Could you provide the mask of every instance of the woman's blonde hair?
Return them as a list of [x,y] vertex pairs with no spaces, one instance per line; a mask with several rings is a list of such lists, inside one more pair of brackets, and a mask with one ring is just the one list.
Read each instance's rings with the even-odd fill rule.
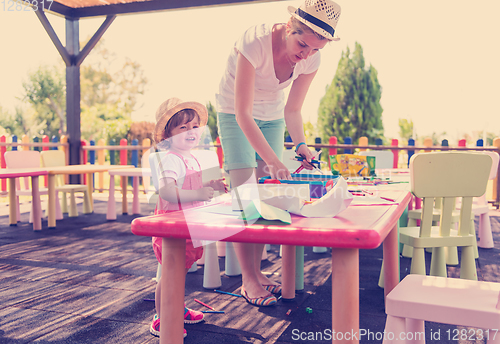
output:
[[308,34],[314,34],[318,39],[331,41],[331,40],[319,34],[305,24],[293,17],[291,17],[288,23],[288,24],[291,28],[291,34],[297,34],[301,35],[305,33]]

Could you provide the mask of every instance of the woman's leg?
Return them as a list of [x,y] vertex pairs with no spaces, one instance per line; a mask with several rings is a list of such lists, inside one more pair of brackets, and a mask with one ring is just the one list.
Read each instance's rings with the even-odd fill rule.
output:
[[[256,244],[248,243],[239,243],[235,242],[233,244],[238,261],[239,261],[242,273],[242,285],[250,298],[262,297],[266,296],[270,293],[263,288],[259,277],[260,273],[260,261],[261,255],[256,258]],[[257,182],[254,176],[254,168],[246,168],[244,169],[229,170],[230,179],[232,188],[248,183],[255,183]]]
[[[255,266],[257,275],[259,280],[262,285],[274,285],[277,283],[272,281],[266,276],[262,273],[260,268],[262,257],[263,251],[266,244],[256,244],[255,249]],[[267,171],[267,165],[261,160],[257,160],[258,166],[256,170],[256,175],[257,179],[270,175]]]

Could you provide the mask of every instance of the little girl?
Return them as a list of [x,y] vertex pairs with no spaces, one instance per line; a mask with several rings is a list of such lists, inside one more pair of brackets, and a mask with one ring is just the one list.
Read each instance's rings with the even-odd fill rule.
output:
[[[225,191],[225,185],[222,180],[212,180],[204,186],[202,182],[201,168],[199,163],[190,151],[198,144],[201,133],[201,128],[207,124],[208,115],[207,110],[202,104],[195,102],[183,102],[177,98],[171,98],[161,104],[156,113],[156,124],[153,135],[158,150],[167,150],[165,155],[161,159],[158,166],[151,166],[158,169],[159,189],[159,197],[156,205],[155,214],[159,214],[186,209],[201,205],[213,198],[214,190]],[[159,337],[160,329],[161,284],[163,278],[161,278],[156,287],[155,300],[156,314],[150,327],[151,334]],[[186,272],[194,262],[201,258],[203,251],[202,246],[195,248],[191,240],[186,239]],[[203,313],[184,307],[184,323],[193,324],[203,321]],[[162,263],[162,237],[153,237],[153,250],[160,264]],[[184,337],[188,334],[184,328]]]

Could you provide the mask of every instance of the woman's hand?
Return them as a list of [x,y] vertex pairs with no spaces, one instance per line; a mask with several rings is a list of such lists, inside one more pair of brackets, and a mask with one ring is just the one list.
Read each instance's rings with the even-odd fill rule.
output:
[[277,160],[271,163],[268,163],[267,166],[268,172],[272,179],[291,180],[291,174],[288,169],[282,162],[277,159]]
[[302,161],[302,165],[305,169],[310,170],[314,169],[314,167],[311,163],[311,160],[314,159],[314,154],[305,144],[301,144],[295,153],[305,159]]
[[220,178],[222,179],[212,180],[210,180],[208,184],[208,186],[213,188],[214,190],[227,193],[228,191],[227,185],[224,182],[224,178]]

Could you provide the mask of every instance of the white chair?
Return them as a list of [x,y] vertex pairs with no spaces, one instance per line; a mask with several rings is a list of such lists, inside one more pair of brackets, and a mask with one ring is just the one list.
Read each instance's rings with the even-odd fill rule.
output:
[[[478,234],[479,240],[477,246],[484,248],[494,248],[494,243],[492,235],[490,219],[489,212],[489,207],[488,202],[484,193],[481,197],[475,198],[472,207],[472,211],[474,216],[479,216],[479,221]],[[493,180],[496,178],[498,169],[499,161],[499,154],[496,152],[484,151],[483,153],[489,155],[492,159],[493,163],[490,171],[489,180]]]
[[[475,198],[472,206],[471,233],[475,235],[474,217],[479,215],[479,228],[478,232],[479,242],[475,242],[474,249],[475,258],[478,258],[478,252],[477,247],[488,248],[493,248],[494,244],[492,236],[488,202],[484,193],[481,197]],[[496,178],[499,161],[499,155],[495,152],[484,151],[480,153],[489,155],[492,159],[492,163],[490,171],[489,180],[492,180]],[[416,226],[422,215],[422,209],[416,209],[408,211],[408,226]],[[458,265],[458,255],[455,247],[451,247],[447,249],[446,260],[448,265]],[[441,211],[441,200],[437,200],[435,203],[435,207],[433,215],[433,222],[435,226],[438,222],[439,223]],[[404,246],[402,254],[405,257],[412,257],[412,250],[409,246]],[[460,214],[458,212],[454,212],[452,216],[452,228],[458,223]],[[459,210],[460,205],[457,201],[457,210]]]
[[[21,151],[15,150],[17,151],[7,151],[4,156],[7,168],[26,168],[41,167],[41,159],[40,152],[27,150]],[[16,193],[17,221],[20,221],[20,209],[19,196],[31,196],[30,184],[28,178],[24,178],[24,182],[22,184],[18,178],[16,181]],[[56,191],[56,219],[62,219],[63,217]],[[48,189],[42,186],[39,190],[40,195],[48,195]],[[32,206],[29,221],[31,224],[33,221],[33,204]]]
[[[422,219],[419,227],[400,227],[400,242],[413,248],[411,267],[411,273],[425,275],[425,248],[432,248],[431,275],[446,277],[445,247],[451,247],[458,246],[462,247],[461,256],[460,277],[467,279],[477,279],[474,253],[475,235],[471,234],[472,198],[483,195],[486,190],[492,159],[487,155],[479,153],[457,152],[433,152],[413,155],[410,161],[410,180],[411,190],[414,195],[423,199]],[[451,230],[452,213],[455,209],[455,201],[456,197],[462,197],[458,230]],[[442,198],[442,206],[439,227],[432,226],[435,198]]]
[[[69,217],[77,217],[78,215],[76,204],[75,192],[83,192],[83,213],[85,214],[92,213],[92,207],[87,186],[82,184],[65,184],[64,179],[62,175],[56,175],[56,189],[58,192],[62,192],[62,209],[63,213],[67,212]],[[49,167],[62,166],[66,165],[65,153],[61,150],[50,150],[41,152],[41,155],[43,166]],[[70,207],[67,206],[67,192],[70,196]]]
[[372,150],[370,151],[362,151],[358,153],[359,155],[366,156],[371,156],[375,157],[375,169],[392,169],[393,167],[394,154],[390,151],[386,150]]
[[[384,344],[425,343],[425,321],[470,327],[481,329],[483,339],[487,339],[487,343],[500,343],[500,334],[497,327],[500,323],[500,283],[467,280],[432,276],[408,275],[387,295],[385,308],[387,316],[385,328]],[[447,341],[458,334],[458,338],[464,338],[463,332],[458,332],[440,333],[441,340]],[[467,329],[464,337],[468,338],[472,333]],[[473,337],[479,339],[479,335]]]

